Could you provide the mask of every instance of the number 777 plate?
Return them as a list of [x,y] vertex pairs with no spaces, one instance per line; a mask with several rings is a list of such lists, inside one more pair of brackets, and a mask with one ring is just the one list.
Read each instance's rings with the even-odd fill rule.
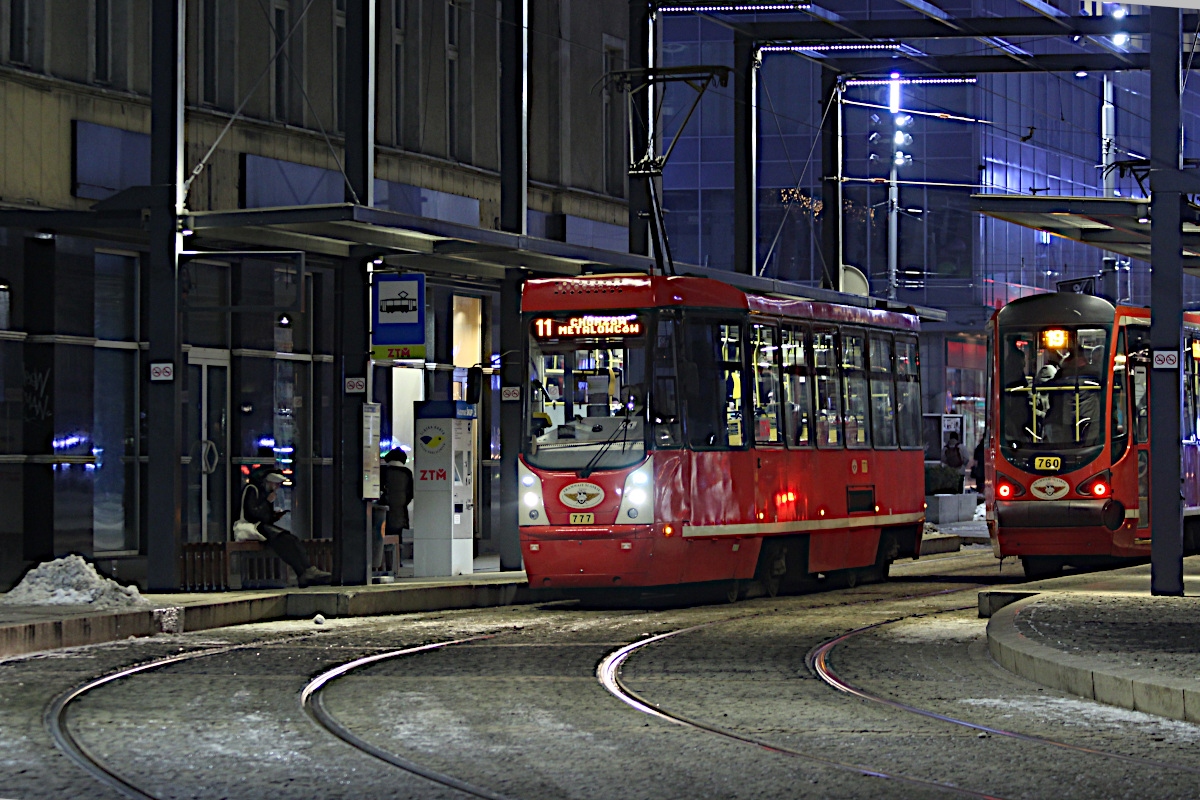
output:
[[574,525],[579,524],[594,524],[594,513],[570,513],[570,524]]

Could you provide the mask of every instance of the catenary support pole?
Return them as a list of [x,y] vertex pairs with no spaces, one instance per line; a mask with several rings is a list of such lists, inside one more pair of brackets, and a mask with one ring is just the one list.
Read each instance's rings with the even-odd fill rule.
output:
[[524,235],[527,231],[528,135],[528,29],[529,21],[528,0],[501,0],[500,43],[501,92],[500,115],[500,230]]
[[[522,570],[522,557],[519,539],[518,519],[519,487],[517,483],[517,463],[522,431],[522,406],[533,399],[517,398],[500,402],[500,439],[501,443],[500,502],[493,534],[502,570]],[[508,269],[501,288],[500,309],[500,381],[502,389],[516,387],[521,393],[531,391],[528,384],[522,385],[522,360],[521,353],[524,333],[520,320],[520,303],[522,286],[525,276],[522,270]]]
[[[653,67],[653,21],[651,5],[647,0],[629,0],[629,35],[631,43],[628,68],[635,69]],[[648,230],[648,220],[651,209],[648,184],[643,178],[628,179],[627,188],[628,197],[629,251],[634,254],[649,255]],[[630,120],[632,145],[637,149],[628,154],[630,161],[636,161],[643,155],[652,122],[652,92],[649,86],[646,91],[638,92],[630,97],[632,116]]]
[[1180,68],[1180,10],[1155,6],[1150,8],[1151,104],[1151,210],[1152,216],[1151,249],[1152,255],[1151,298],[1152,320],[1150,338],[1155,363],[1165,354],[1175,354],[1174,368],[1163,368],[1152,362],[1150,373],[1150,520],[1152,529],[1151,592],[1155,595],[1182,595],[1181,411],[1181,347],[1183,303],[1181,240],[1181,192],[1179,188],[1181,157]]
[[734,52],[734,145],[733,272],[752,275],[756,269],[756,207],[757,125],[756,86],[758,48],[754,41],[739,33],[735,33]]
[[841,266],[843,262],[843,186],[841,181],[842,171],[842,121],[841,88],[837,73],[831,69],[822,69],[822,100],[828,104],[824,113],[821,132],[822,184],[821,239],[820,250],[821,263],[820,276],[815,274],[811,276],[815,281],[819,277],[821,287],[841,290]]
[[146,383],[147,443],[146,549],[147,559],[147,586],[151,591],[180,589],[181,511],[183,506],[182,475],[182,418],[181,385],[185,372],[181,349],[177,276],[181,238],[177,223],[182,206],[182,173],[184,118],[184,0],[162,0],[151,5],[151,178],[153,200],[149,212],[148,300],[146,373],[152,363],[171,363],[174,379]]

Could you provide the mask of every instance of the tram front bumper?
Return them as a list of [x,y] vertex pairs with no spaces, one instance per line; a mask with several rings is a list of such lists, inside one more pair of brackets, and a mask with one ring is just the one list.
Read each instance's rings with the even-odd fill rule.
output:
[[997,501],[995,507],[995,517],[999,528],[1076,528],[1103,527],[1111,531],[1117,530],[1125,521],[1125,506],[1117,500],[1108,499],[1081,499],[1042,501]]

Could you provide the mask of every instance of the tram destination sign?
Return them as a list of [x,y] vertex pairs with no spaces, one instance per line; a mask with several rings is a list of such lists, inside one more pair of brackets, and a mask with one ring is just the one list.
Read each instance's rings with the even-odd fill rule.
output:
[[570,339],[590,337],[621,337],[642,335],[644,326],[635,313],[626,315],[587,315],[558,319],[545,317],[534,319],[532,325],[533,336],[537,339]]

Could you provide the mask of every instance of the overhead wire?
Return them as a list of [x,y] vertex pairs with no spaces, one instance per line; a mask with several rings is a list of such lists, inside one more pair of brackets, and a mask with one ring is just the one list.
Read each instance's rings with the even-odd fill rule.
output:
[[234,124],[240,117],[246,105],[254,95],[261,83],[269,73],[272,65],[286,47],[292,36],[300,26],[315,0],[309,0],[298,16],[296,21],[268,61],[266,65],[224,127],[205,154],[193,169],[183,184],[182,203],[185,204],[192,184],[207,164],[220,143]]

